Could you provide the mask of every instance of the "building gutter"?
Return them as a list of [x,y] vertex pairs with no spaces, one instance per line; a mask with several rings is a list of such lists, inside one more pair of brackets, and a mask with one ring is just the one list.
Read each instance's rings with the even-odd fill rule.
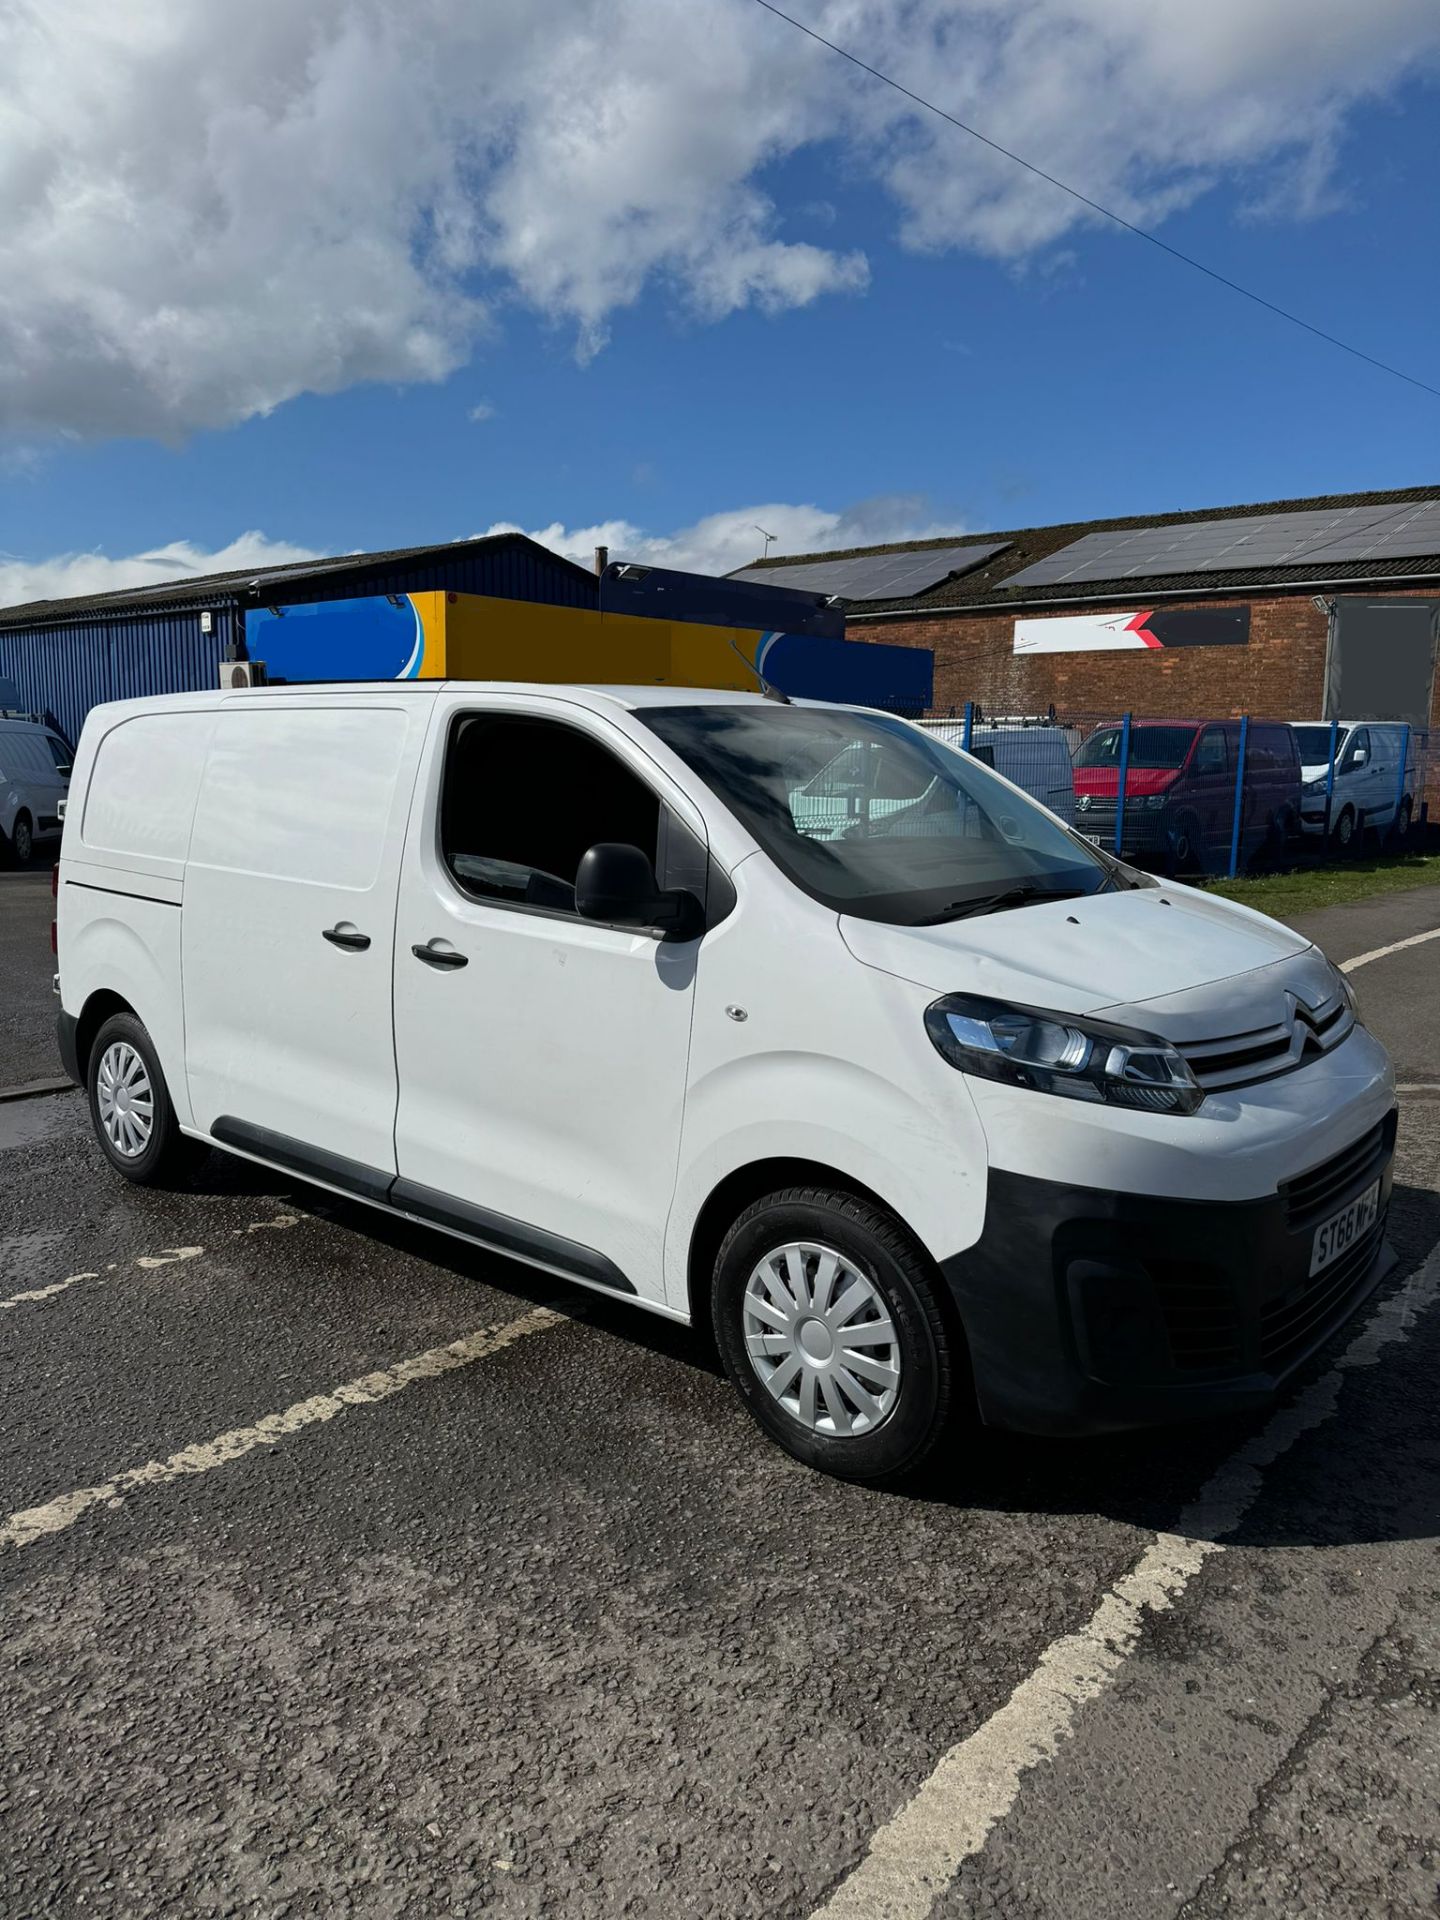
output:
[[1108,605],[1147,602],[1154,604],[1164,599],[1188,600],[1206,597],[1230,598],[1324,591],[1333,595],[1366,588],[1389,589],[1419,583],[1440,581],[1440,573],[1432,572],[1400,576],[1386,576],[1382,580],[1338,582],[1327,578],[1279,583],[1256,583],[1207,588],[1165,589],[1159,591],[1081,595],[1043,602],[1018,601],[1003,603],[987,601],[846,614],[846,625],[863,621],[915,620],[959,614],[1039,614],[1049,610],[1084,605]]

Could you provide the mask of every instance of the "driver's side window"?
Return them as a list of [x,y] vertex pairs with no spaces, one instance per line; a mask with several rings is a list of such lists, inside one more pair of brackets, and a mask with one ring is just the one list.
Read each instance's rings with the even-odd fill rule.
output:
[[612,842],[637,846],[655,863],[661,810],[658,796],[612,752],[584,732],[560,722],[526,716],[479,713],[462,715],[454,722],[448,744],[441,807],[441,853],[452,878],[464,893],[490,902],[555,913],[575,914],[575,880],[582,855],[595,843]]
[[1368,731],[1364,729],[1356,729],[1351,734],[1346,744],[1341,764],[1340,772],[1348,772],[1365,764],[1369,756],[1369,738]]
[[1226,772],[1226,756],[1224,735],[1220,730],[1211,728],[1202,734],[1196,754],[1195,769],[1198,774],[1216,774]]

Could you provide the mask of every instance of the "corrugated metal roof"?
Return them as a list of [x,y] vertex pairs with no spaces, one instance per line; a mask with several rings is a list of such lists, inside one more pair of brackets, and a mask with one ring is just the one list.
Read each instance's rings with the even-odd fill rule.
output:
[[1173,598],[1201,592],[1213,597],[1228,588],[1341,587],[1440,573],[1440,554],[1412,559],[1363,562],[1319,567],[1314,562],[1296,567],[1244,568],[1230,572],[1179,573],[1162,577],[1012,589],[1006,583],[1024,569],[1090,533],[1183,524],[1220,517],[1239,517],[1338,506],[1399,504],[1440,498],[1440,487],[1433,485],[1397,490],[1322,496],[1014,530],[966,531],[923,541],[894,543],[827,554],[771,556],[742,570],[748,579],[760,579],[764,570],[798,563],[952,546],[957,540],[1007,542],[1006,550],[960,580],[948,579],[920,594],[882,603],[866,603],[859,617],[936,609],[957,604],[982,610],[992,605],[996,610],[1115,597]]
[[0,627],[70,622],[105,613],[205,606],[215,608],[256,604],[262,593],[284,592],[286,599],[343,597],[360,592],[447,590],[582,606],[597,604],[594,573],[519,533],[507,533],[466,540],[330,558],[182,578],[145,587],[54,601],[37,601],[0,610]]

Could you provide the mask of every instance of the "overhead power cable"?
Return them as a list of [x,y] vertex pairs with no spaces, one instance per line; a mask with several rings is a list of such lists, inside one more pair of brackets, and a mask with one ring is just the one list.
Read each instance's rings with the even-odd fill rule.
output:
[[1003,157],[1056,188],[1109,221],[1213,281],[1332,346],[1389,375],[1440,399],[1440,389],[1332,334],[1137,225],[922,96],[845,47],[829,39],[770,0],[754,0],[757,5],[838,56]]

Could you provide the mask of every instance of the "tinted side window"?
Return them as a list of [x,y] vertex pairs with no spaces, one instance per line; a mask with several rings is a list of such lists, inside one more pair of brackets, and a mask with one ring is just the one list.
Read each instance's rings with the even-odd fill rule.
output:
[[459,888],[473,897],[555,912],[574,913],[574,885],[581,857],[594,843],[615,842],[637,846],[656,862],[661,808],[656,794],[600,742],[563,723],[526,717],[478,714],[457,719],[448,745],[441,810],[441,853]]
[[1194,770],[1198,775],[1212,775],[1225,772],[1227,767],[1224,735],[1218,729],[1207,729],[1202,735],[1196,751]]
[[52,759],[56,768],[70,768],[72,756],[67,748],[53,735],[47,733],[44,738]]

